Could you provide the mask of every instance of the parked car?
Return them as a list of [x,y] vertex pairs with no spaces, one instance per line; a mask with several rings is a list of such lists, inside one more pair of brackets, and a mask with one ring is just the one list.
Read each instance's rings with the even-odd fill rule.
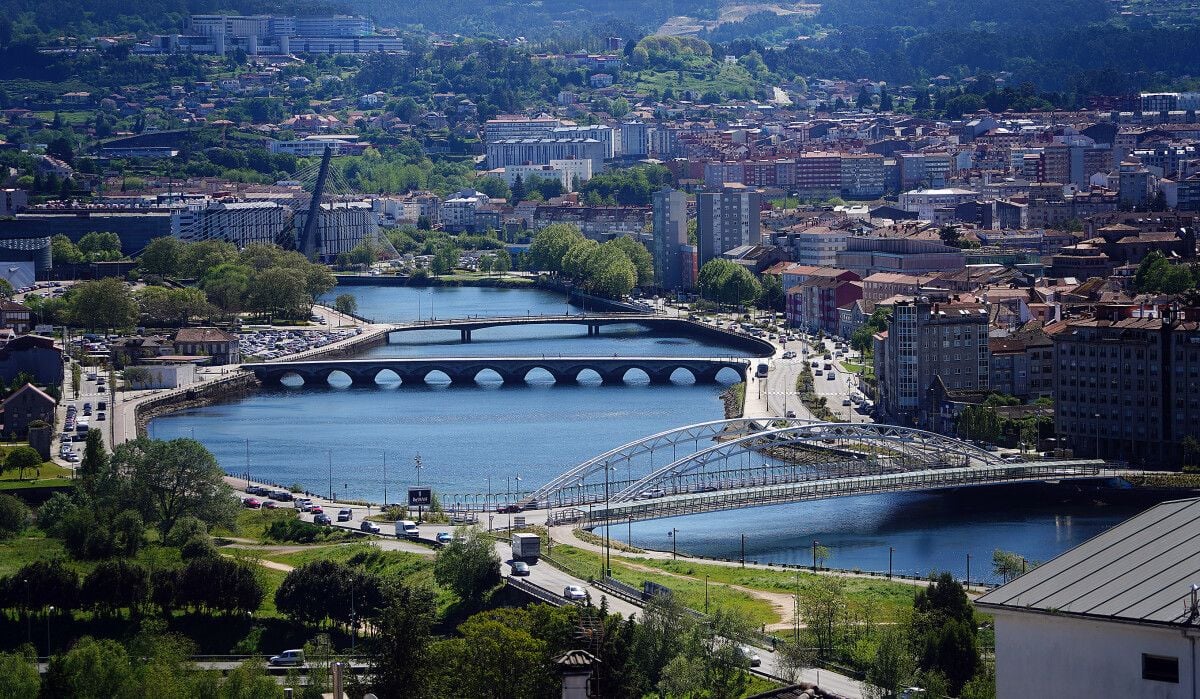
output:
[[361,531],[373,534],[380,534],[381,530],[380,526],[374,522],[365,519],[360,526]]
[[313,523],[319,525],[331,525],[332,522],[329,516],[323,513],[317,513],[313,519]]
[[260,509],[262,504],[261,501],[256,498],[252,497],[248,497],[242,500],[244,506],[249,509]]
[[449,544],[452,540],[452,535],[448,532],[443,531],[436,534],[435,539],[438,543],[445,544]]
[[268,663],[273,666],[302,666],[306,663],[303,649],[294,649],[292,650],[286,650],[279,654],[271,657]]
[[514,561],[511,566],[511,574],[515,576],[528,576],[530,573],[529,565],[523,561]]
[[563,597],[570,601],[583,600],[587,599],[587,594],[582,587],[575,585],[569,585],[564,588]]
[[344,508],[339,511],[337,517],[337,522],[343,522],[350,521],[353,515],[352,510],[348,508]]
[[753,648],[749,646],[743,645],[738,647],[744,657],[748,660],[751,667],[759,667],[762,662],[761,658]]
[[276,502],[269,500],[263,501],[262,507],[265,509],[276,509],[277,507]]

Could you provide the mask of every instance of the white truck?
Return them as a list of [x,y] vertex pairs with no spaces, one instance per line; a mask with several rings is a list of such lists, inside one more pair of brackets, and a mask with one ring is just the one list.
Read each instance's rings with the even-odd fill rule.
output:
[[512,556],[514,561],[525,561],[536,562],[540,554],[540,539],[537,534],[527,533],[514,533],[512,536]]
[[420,533],[416,522],[409,520],[397,520],[395,523],[395,537],[400,538],[415,539],[419,538]]

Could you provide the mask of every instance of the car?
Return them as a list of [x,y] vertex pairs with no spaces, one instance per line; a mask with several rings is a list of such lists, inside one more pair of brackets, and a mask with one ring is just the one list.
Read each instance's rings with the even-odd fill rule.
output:
[[749,646],[742,645],[738,647],[743,656],[749,663],[751,667],[759,667],[762,663],[762,659],[754,649]]
[[435,537],[435,541],[442,544],[446,544],[450,543],[453,539],[452,535],[448,532],[443,531],[437,533]]
[[519,505],[514,504],[512,505],[502,505],[497,507],[495,511],[499,514],[516,513],[523,511]]
[[1015,455],[1011,455],[1004,457],[1003,461],[1007,463],[1020,463],[1024,460],[1020,457]]
[[338,511],[337,518],[337,522],[344,522],[352,520],[353,513],[351,509],[347,508],[344,508]]
[[295,506],[303,512],[311,512],[314,506],[311,500],[307,499],[296,500]]
[[97,388],[97,392],[100,393],[106,393],[106,387],[103,385],[99,385]]
[[848,398],[844,399],[843,398],[842,405],[845,406],[851,406],[852,404],[851,400]]
[[269,665],[276,666],[295,666],[297,667],[305,665],[305,658],[303,649],[295,649],[291,650],[286,650],[279,654],[271,657],[269,660]]
[[252,497],[248,497],[242,500],[244,507],[251,509],[257,509],[261,508],[262,503],[256,498]]
[[288,491],[278,490],[280,491],[273,491],[268,495],[271,499],[283,502],[292,501],[294,498],[292,494]]
[[373,534],[380,534],[381,530],[380,526],[374,522],[365,519],[360,526],[361,531]]
[[101,412],[96,415],[96,420],[99,421],[105,421],[106,419],[106,414],[102,412]]
[[311,505],[308,511],[315,515],[320,514],[324,514],[324,511],[322,507],[318,505]]
[[313,523],[319,525],[331,525],[332,522],[329,516],[322,513],[317,513],[313,519]]
[[262,507],[265,509],[277,509],[277,503],[271,500],[267,500],[262,503]]
[[70,453],[65,457],[68,462],[77,462],[81,459],[76,453]]
[[827,380],[834,380],[836,377],[836,373],[833,371],[829,371],[826,376]]
[[787,418],[794,418],[796,417],[796,413],[792,410],[787,410],[785,416]]
[[563,597],[570,601],[586,600],[587,594],[582,587],[575,585],[569,585],[564,588]]
[[511,564],[511,574],[515,576],[528,576],[530,573],[530,569],[527,563],[523,561],[516,561]]
[[105,401],[99,401],[97,404],[97,409],[102,411],[107,409],[107,402]]

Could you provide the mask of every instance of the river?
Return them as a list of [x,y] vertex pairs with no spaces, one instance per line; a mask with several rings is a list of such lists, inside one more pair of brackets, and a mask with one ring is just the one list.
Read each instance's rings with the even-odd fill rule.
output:
[[[559,385],[532,373],[526,385],[511,386],[484,382],[475,386],[385,384],[377,387],[316,386],[264,388],[252,394],[154,419],[148,428],[153,438],[196,437],[212,451],[226,470],[285,485],[297,483],[314,492],[377,501],[400,501],[402,490],[419,482],[443,493],[481,495],[531,490],[576,463],[633,439],[677,426],[721,418],[720,386],[654,386],[633,381],[623,386]],[[1042,488],[1030,487],[989,491],[865,496],[638,523],[630,527],[634,545],[670,550],[670,529],[678,529],[677,547],[691,553],[736,559],[740,554],[740,534],[746,534],[748,560],[810,564],[813,539],[831,550],[830,566],[886,571],[891,547],[893,571],[918,574],[945,569],[962,576],[970,553],[973,579],[989,579],[991,552],[997,548],[1015,551],[1032,560],[1045,560],[1125,519],[1139,509],[1137,505],[1103,506]],[[367,351],[377,356],[621,355],[738,356],[737,350],[708,342],[650,333],[633,326],[604,327],[601,336],[588,338],[582,326],[538,326],[476,330],[471,343],[459,343],[458,333],[419,331],[394,334],[392,343]],[[435,318],[582,313],[557,294],[535,289],[350,287],[335,291],[356,296],[360,315],[388,323],[430,318],[430,298]],[[625,541],[630,528],[619,526],[613,535]]]

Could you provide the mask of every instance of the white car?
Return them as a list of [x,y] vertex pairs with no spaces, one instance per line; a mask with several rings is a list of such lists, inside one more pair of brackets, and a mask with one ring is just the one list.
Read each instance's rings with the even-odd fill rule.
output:
[[582,587],[575,585],[571,585],[564,588],[563,597],[569,600],[575,601],[578,600],[584,600],[587,598],[587,594]]
[[751,667],[759,667],[762,662],[761,658],[752,647],[745,645],[741,645],[739,648],[742,654],[749,663]]

